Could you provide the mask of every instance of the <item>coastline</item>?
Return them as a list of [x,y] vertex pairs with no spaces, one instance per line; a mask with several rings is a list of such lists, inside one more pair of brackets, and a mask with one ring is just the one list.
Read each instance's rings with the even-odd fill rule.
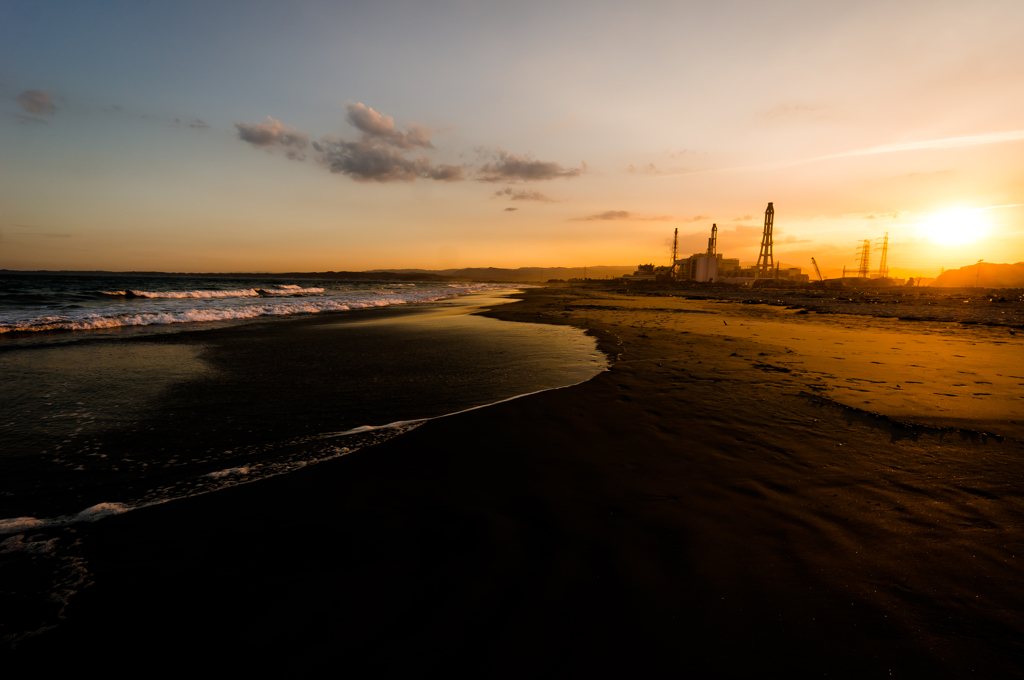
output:
[[383,444],[288,474],[80,526],[80,555],[94,583],[71,599],[59,627],[21,643],[23,652],[85,650],[95,656],[125,646],[140,651],[223,651],[240,645],[299,656],[301,663],[337,656],[349,669],[422,673],[438,668],[501,676],[541,670],[546,674],[673,669],[705,678],[774,673],[807,676],[1019,674],[1023,594],[1014,560],[1021,552],[1020,442],[1010,437],[977,439],[867,417],[803,393],[787,372],[749,370],[766,346],[751,338],[719,339],[666,326],[663,299],[644,299],[612,320],[599,291],[529,290],[522,301],[486,312],[496,319],[584,326],[613,361],[611,369],[581,384],[435,420]]
[[542,325],[507,329],[503,322],[472,314],[475,310],[508,302],[505,292],[467,295],[431,303],[236,322],[230,326],[202,324],[169,332],[141,335],[86,332],[56,344],[7,345],[0,354],[0,368],[7,376],[2,402],[8,419],[2,430],[4,493],[0,501],[0,536],[18,531],[17,527],[69,523],[76,514],[101,503],[126,509],[274,474],[377,442],[395,433],[388,423],[424,420],[583,380],[604,368],[606,362],[580,330]]

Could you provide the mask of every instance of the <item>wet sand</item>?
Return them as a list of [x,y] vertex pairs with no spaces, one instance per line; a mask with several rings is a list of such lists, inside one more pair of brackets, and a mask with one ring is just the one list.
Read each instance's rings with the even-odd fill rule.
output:
[[[922,335],[869,319],[863,329],[746,306],[623,296],[603,291],[529,290],[525,301],[490,312],[500,319],[583,325],[616,360],[610,370],[587,382],[436,420],[383,444],[281,476],[78,526],[79,550],[93,584],[71,599],[59,627],[23,642],[17,652],[92,659],[149,654],[187,663],[205,650],[240,666],[281,660],[299,666],[329,659],[339,670],[361,673],[468,673],[489,676],[667,673],[695,677],[1018,677],[1022,670],[1024,588],[1017,563],[1024,548],[1024,447],[1014,436],[1013,389],[997,359],[1002,346],[975,350],[942,332],[912,348]],[[959,370],[973,371],[987,386],[1000,417],[956,410],[947,423],[933,413],[927,392]],[[878,380],[853,397],[873,404],[845,402],[849,379]],[[889,397],[893,384],[926,384]],[[954,347],[966,363],[941,360]],[[914,369],[906,359],[900,341],[914,351]]]
[[642,325],[662,331],[698,334],[711,344],[744,340],[758,344],[758,353],[744,355],[754,380],[763,379],[794,387],[804,387],[839,403],[898,419],[940,428],[959,428],[1024,440],[1024,336],[1009,333],[1006,327],[916,321],[858,315],[809,313],[801,309],[768,305],[688,300],[672,296],[631,298],[612,293],[571,306],[575,314],[597,316],[616,330]]

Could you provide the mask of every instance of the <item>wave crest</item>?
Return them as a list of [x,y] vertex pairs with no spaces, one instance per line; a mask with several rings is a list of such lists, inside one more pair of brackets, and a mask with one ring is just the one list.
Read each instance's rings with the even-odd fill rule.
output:
[[[312,293],[324,293],[324,288],[303,288],[289,283],[275,287],[226,291],[104,291],[105,295],[145,298],[152,300],[149,304],[140,300],[135,311],[126,311],[125,305],[115,305],[89,313],[52,314],[30,318],[0,318],[0,334],[15,332],[94,330],[133,326],[163,325],[179,323],[242,320],[258,317],[347,311],[401,304],[431,302],[491,288],[488,284],[451,285],[441,286],[432,290],[364,291],[355,296],[344,292],[345,297],[336,297],[332,294],[308,296]],[[224,301],[214,306],[209,303],[188,303],[189,299],[220,298]],[[251,301],[244,298],[258,298]]]

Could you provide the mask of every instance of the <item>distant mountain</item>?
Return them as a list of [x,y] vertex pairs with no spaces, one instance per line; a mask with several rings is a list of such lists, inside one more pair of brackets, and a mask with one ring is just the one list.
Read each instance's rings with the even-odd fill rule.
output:
[[977,286],[989,288],[1024,288],[1024,262],[1005,264],[982,262],[978,264],[970,265],[953,270],[947,270],[940,274],[930,285],[934,287],[972,287]]

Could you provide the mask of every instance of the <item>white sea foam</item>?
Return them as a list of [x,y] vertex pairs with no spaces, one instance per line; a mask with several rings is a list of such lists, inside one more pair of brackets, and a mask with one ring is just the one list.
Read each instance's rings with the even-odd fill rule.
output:
[[369,303],[343,303],[332,301],[303,303],[250,305],[218,309],[187,309],[180,311],[117,314],[112,316],[90,315],[79,318],[64,316],[39,317],[26,323],[0,325],[0,332],[59,330],[80,330],[176,323],[256,318],[260,316],[316,313],[327,311],[344,311],[388,304],[387,302]]
[[198,299],[244,297],[255,297],[259,295],[255,289],[241,289],[239,290],[202,290],[180,291],[152,291],[130,290],[124,293],[133,297],[151,299]]
[[88,575],[84,558],[71,554],[61,554],[59,537],[17,534],[0,541],[0,553],[9,554],[5,560],[15,562],[11,565],[16,570],[19,563],[24,567],[29,567],[34,575],[45,574],[50,578],[49,586],[41,589],[33,588],[18,595],[31,602],[34,610],[42,615],[42,619],[35,617],[18,621],[16,617],[11,621],[16,627],[8,627],[8,632],[0,639],[9,650],[24,640],[52,629],[64,616],[64,609],[71,597],[77,593],[86,582]]
[[324,288],[303,288],[296,286],[292,286],[290,287],[279,287],[268,289],[256,289],[256,292],[261,295],[288,295],[303,294],[324,293]]
[[93,522],[110,516],[122,514],[130,510],[130,507],[120,503],[100,503],[84,510],[74,515],[72,520],[67,523],[81,522],[84,521]]
[[199,290],[177,291],[146,291],[142,290],[102,291],[104,295],[146,299],[208,299],[246,297],[257,297],[263,295],[279,295],[312,294],[322,293],[326,290],[321,287],[314,287],[304,288],[298,285],[286,284],[281,284],[266,288],[255,288],[231,290]]
[[19,533],[33,529],[41,528],[47,521],[32,517],[18,517],[16,518],[0,519],[0,535],[5,535],[15,533]]
[[238,467],[230,468],[206,474],[205,477],[215,479],[219,479],[231,476],[243,476],[249,474],[250,470],[250,466]]
[[[279,288],[223,291],[180,291],[160,292],[138,291],[107,291],[112,296],[132,294],[135,298],[128,312],[124,304],[102,303],[88,309],[28,318],[18,317],[11,313],[0,313],[0,333],[64,330],[85,330],[181,323],[249,319],[257,317],[346,311],[399,304],[431,302],[451,297],[496,288],[491,284],[446,284],[407,288],[395,291],[356,289],[325,291],[321,288],[303,288],[290,284],[281,284]],[[260,302],[250,299],[261,296],[258,290],[263,292]],[[312,297],[304,297],[310,293],[317,293]]]
[[26,541],[23,535],[18,535],[9,537],[0,543],[0,553],[24,552],[34,554],[52,553],[57,540],[55,537],[48,540],[34,541],[30,540]]
[[360,434],[383,430],[397,430],[417,426],[425,422],[430,419],[415,419],[417,420],[398,421],[378,426],[362,426],[341,432],[320,434],[320,438],[338,437],[356,434]]
[[323,293],[325,289],[321,287],[303,288],[297,285],[287,284],[282,284],[267,288],[257,288],[230,290],[200,290],[178,291],[146,291],[142,290],[100,291],[105,295],[149,299],[207,299],[241,297],[256,297],[262,294],[274,295],[272,294],[288,295],[300,293]]
[[61,516],[54,518],[42,519],[31,517],[23,517],[4,519],[0,519],[0,535],[14,534],[52,527],[61,527],[81,522],[93,522],[110,516],[122,514],[132,509],[132,507],[119,503],[100,503],[85,509],[75,514]]

